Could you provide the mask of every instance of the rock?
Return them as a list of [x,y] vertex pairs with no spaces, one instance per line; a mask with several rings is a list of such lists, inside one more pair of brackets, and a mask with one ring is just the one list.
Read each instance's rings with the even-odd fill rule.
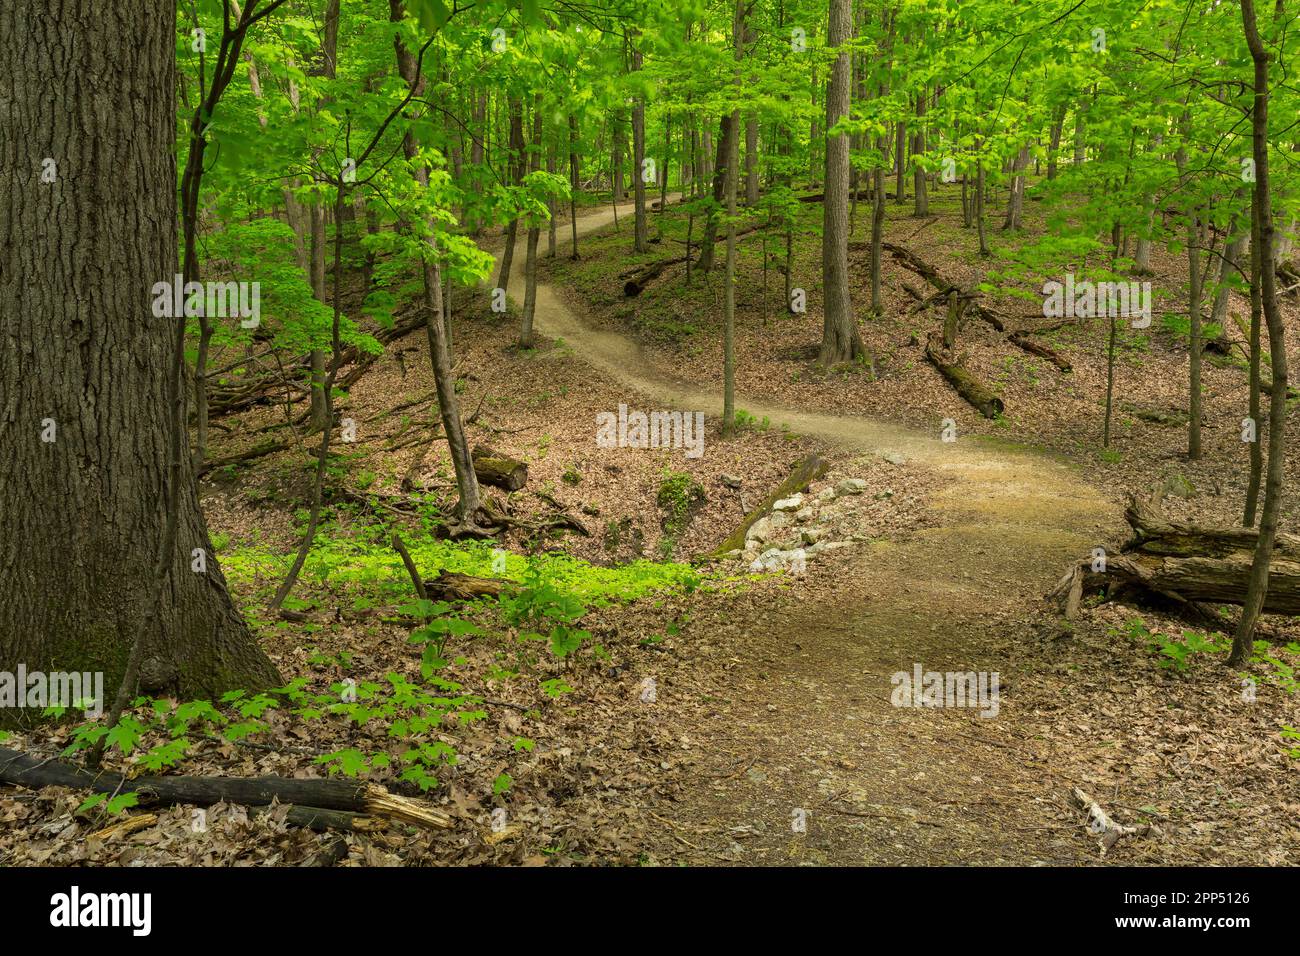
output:
[[804,523],[812,519],[814,512],[811,506],[805,506],[795,513],[794,518],[797,523]]
[[903,466],[906,460],[902,454],[895,452],[885,452],[881,457],[886,461],[897,466]]
[[738,477],[728,474],[723,474],[719,476],[719,481],[725,486],[734,490],[738,490],[742,484],[742,480]]
[[750,571],[755,572],[784,570],[802,574],[806,567],[807,552],[801,548],[787,550],[772,548],[765,551],[750,564]]
[[867,482],[859,478],[844,478],[834,486],[834,493],[836,497],[847,495],[855,495],[862,494],[867,488]]
[[762,543],[772,541],[778,532],[792,524],[792,518],[788,512],[773,512],[755,522],[748,530],[746,534],[747,547],[750,541]]
[[821,527],[811,527],[803,529],[801,533],[801,543],[805,545],[814,545],[825,539],[828,533],[828,529]]
[[834,487],[825,487],[816,496],[818,501],[823,502],[829,501],[836,497],[836,493]]
[[1165,478],[1163,486],[1164,494],[1182,498],[1189,499],[1196,495],[1196,488],[1190,480],[1180,473],[1173,473]]
[[890,499],[893,495],[892,489],[885,489],[885,490],[872,496],[877,500]]
[[797,493],[791,497],[778,500],[773,504],[773,510],[778,512],[795,511],[799,510],[804,505],[804,497],[801,493]]

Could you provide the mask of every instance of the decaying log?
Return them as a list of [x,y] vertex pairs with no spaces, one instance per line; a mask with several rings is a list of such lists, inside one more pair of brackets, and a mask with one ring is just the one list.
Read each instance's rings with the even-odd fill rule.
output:
[[491,578],[485,578],[441,569],[436,579],[424,582],[425,593],[430,600],[455,600],[466,601],[486,597],[496,597],[500,595],[507,582]]
[[[1125,514],[1135,536],[1103,562],[1090,556],[1075,563],[1047,596],[1061,606],[1067,619],[1076,616],[1083,593],[1101,590],[1112,600],[1126,593],[1162,597],[1199,619],[1213,619],[1201,605],[1242,604],[1246,595],[1258,535],[1254,529],[1197,526],[1164,518],[1153,501],[1132,498]],[[1270,569],[1269,583],[1263,611],[1291,615],[1300,614],[1300,536],[1278,532]]]
[[985,418],[993,419],[1004,412],[1004,403],[957,361],[945,358],[941,342],[934,333],[930,333],[926,348],[926,357],[954,388],[958,394],[981,413]]
[[[625,271],[621,276],[628,279],[624,284],[624,297],[637,297],[655,279],[671,266],[683,264],[689,259],[694,258],[693,254],[680,256]],[[765,223],[760,222],[738,229],[734,235],[738,239],[763,228]],[[721,241],[725,238],[725,233],[721,233],[714,241]]]
[[737,528],[720,544],[712,551],[705,555],[705,559],[716,559],[733,550],[744,550],[747,532],[752,525],[769,512],[777,501],[791,496],[806,489],[810,483],[824,475],[829,468],[829,463],[814,453],[796,464],[787,478],[754,509],[748,513]]
[[1061,371],[1067,373],[1072,372],[1072,366],[1070,362],[1054,350],[1045,344],[1033,338],[1027,331],[1014,331],[1007,336],[1008,341],[1016,345],[1025,351],[1047,359]]
[[[824,192],[820,192],[814,194],[804,195],[797,198],[800,203],[812,203],[823,202],[825,197]],[[863,188],[857,191],[856,198],[862,200],[871,199],[871,190]],[[886,198],[892,198],[894,194],[888,192],[884,193]],[[848,198],[855,198],[851,192]]]
[[913,297],[920,299],[912,311],[917,311],[929,305],[947,301],[954,296],[961,296],[965,301],[964,312],[976,317],[1004,336],[1005,341],[1029,353],[1045,358],[1062,372],[1072,372],[1072,364],[1050,347],[1031,336],[1038,332],[1047,331],[1056,326],[1007,332],[1005,318],[991,308],[978,302],[978,293],[963,290],[942,276],[937,269],[923,260],[907,247],[887,242],[881,245],[909,270],[919,275],[938,291],[924,300],[912,290]]
[[487,446],[480,445],[474,448],[471,455],[475,472],[479,482],[501,488],[508,491],[517,491],[527,483],[527,467],[526,463],[509,457]]
[[1144,824],[1137,826],[1121,824],[1113,820],[1095,800],[1080,788],[1074,787],[1071,792],[1076,804],[1087,813],[1085,824],[1089,832],[1100,840],[1102,857],[1122,838],[1128,836],[1162,835],[1158,827],[1151,824]]
[[685,263],[690,257],[685,255],[661,261],[637,270],[624,284],[624,297],[636,297],[644,290],[646,286],[668,268],[674,265]]
[[37,757],[0,746],[0,782],[35,789],[58,786],[110,794],[139,793],[139,805],[147,807],[186,804],[204,807],[223,802],[259,808],[277,802],[303,808],[366,814],[429,828],[450,828],[453,822],[447,814],[430,806],[391,793],[383,787],[350,779],[296,779],[272,776],[250,777],[148,776],[128,778],[112,772],[94,773],[67,763]]

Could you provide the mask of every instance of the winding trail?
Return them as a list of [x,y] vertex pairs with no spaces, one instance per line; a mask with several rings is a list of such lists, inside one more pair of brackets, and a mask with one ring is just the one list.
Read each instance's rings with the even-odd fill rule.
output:
[[[1029,658],[1035,653],[1025,620],[1068,562],[1094,546],[1118,512],[1066,463],[969,439],[944,444],[934,435],[862,418],[796,410],[737,395],[738,406],[857,455],[892,451],[951,480],[928,501],[939,520],[903,541],[865,545],[846,560],[831,599],[811,606],[794,595],[780,605],[742,609],[724,627],[734,629],[747,653],[727,674],[728,699],[690,733],[708,750],[662,830],[661,856],[691,862],[875,864],[1074,863],[1095,860],[1095,848],[1050,821],[1064,803],[1065,784],[1026,746],[1016,688],[1033,679]],[[556,337],[602,373],[666,407],[721,412],[721,398],[659,370],[638,344],[621,335],[592,329],[548,286],[539,283],[535,323],[541,333]],[[927,670],[998,670],[1005,684],[998,716],[983,720],[972,709],[915,709],[890,707],[890,675],[917,663]],[[614,219],[609,209],[579,218],[579,235],[603,229]],[[510,283],[518,298],[523,286],[522,235]],[[806,811],[806,833],[793,832],[795,810]]]

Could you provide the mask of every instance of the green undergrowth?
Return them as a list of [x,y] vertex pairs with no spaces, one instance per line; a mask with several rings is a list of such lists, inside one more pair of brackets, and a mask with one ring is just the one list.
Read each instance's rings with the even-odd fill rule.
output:
[[[695,590],[702,582],[702,573],[686,563],[640,560],[616,566],[599,566],[559,552],[528,556],[505,551],[483,542],[452,542],[427,536],[406,539],[407,548],[423,577],[432,578],[441,570],[522,582],[535,571],[557,589],[591,606],[638,599],[660,591],[674,589]],[[302,579],[307,584],[367,594],[382,601],[409,596],[411,584],[400,557],[386,544],[319,534],[303,568]],[[294,556],[259,545],[234,546],[221,554],[222,567],[233,587],[244,592],[270,586],[282,578]]]

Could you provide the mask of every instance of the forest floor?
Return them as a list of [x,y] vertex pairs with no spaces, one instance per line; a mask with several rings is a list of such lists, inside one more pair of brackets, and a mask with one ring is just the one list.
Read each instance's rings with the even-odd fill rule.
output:
[[[1101,605],[1066,629],[1042,599],[1072,560],[1123,538],[1122,495],[1174,470],[1221,492],[1171,501],[1180,514],[1228,514],[1240,462],[1148,460],[1153,434],[1172,447],[1178,438],[1130,420],[1118,460],[1057,440],[1095,425],[1095,393],[1072,404],[1061,391],[1096,384],[1087,342],[1068,343],[1082,385],[1060,385],[1043,370],[1005,380],[1010,424],[990,426],[965,412],[924,362],[905,356],[904,318],[865,329],[883,375],[819,373],[804,354],[821,327],[817,310],[779,327],[760,324],[753,261],[741,282],[739,405],[752,423],[731,440],[717,434],[719,399],[711,285],[651,287],[636,309],[686,311],[700,330],[675,342],[613,315],[627,307],[599,291],[630,263],[630,205],[615,237],[609,209],[581,216],[583,261],[543,260],[551,281],[538,287],[536,348],[513,348],[514,325],[470,300],[455,315],[465,412],[479,411],[470,436],[529,462],[529,490],[497,501],[522,517],[561,507],[587,524],[591,536],[512,533],[510,573],[525,556],[570,555],[592,565],[578,574],[556,558],[550,566],[584,584],[591,647],[561,660],[527,654],[488,609],[467,613],[487,634],[455,643],[442,676],[482,698],[483,714],[438,732],[459,754],[427,796],[453,815],[451,831],[427,833],[397,828],[337,837],[216,812],[198,834],[185,807],[126,837],[94,838],[100,822],[77,810],[82,794],[0,792],[0,864],[56,863],[269,865],[499,863],[542,864],[1294,864],[1300,861],[1300,788],[1281,728],[1300,726],[1300,702],[1263,663],[1253,703],[1218,655],[1195,654],[1185,670],[1163,666],[1154,635],[1179,635],[1183,625],[1154,611]],[[429,377],[424,335],[410,335],[356,384],[340,412],[358,421],[358,439],[331,462],[336,507],[290,604],[299,620],[267,619],[264,606],[300,533],[313,443],[210,476],[202,500],[231,587],[282,673],[323,691],[348,675],[361,683],[420,672],[399,608],[411,590],[375,519],[401,523],[422,567],[490,573],[490,547],[453,549],[426,539],[429,514],[453,492],[445,451],[427,438]],[[867,489],[819,504],[818,517],[851,546],[817,555],[803,573],[750,574],[734,561],[691,569],[680,561],[711,549],[796,461],[814,452],[833,464],[808,497],[860,477]],[[365,754],[388,747],[386,725],[329,720],[308,724],[271,710],[269,733],[246,745],[200,741],[183,773],[322,775],[320,756],[349,747]],[[706,412],[706,455],[594,447],[594,416],[622,405]],[[891,706],[891,675],[922,670],[998,673],[997,711]],[[1158,828],[1103,850],[1070,795],[1079,786],[1121,822]],[[672,474],[687,474],[704,492],[684,530],[672,529],[657,496]],[[1162,381],[1175,349],[1156,341],[1134,381]],[[53,755],[67,733],[38,727],[9,744]],[[260,408],[242,416],[220,453],[283,413]],[[915,247],[940,263],[964,261],[962,248],[937,242]],[[992,369],[997,345],[972,334],[975,366]],[[939,441],[939,418],[957,419],[959,441]],[[376,766],[369,778],[415,793]],[[1229,370],[1209,384],[1216,397],[1230,388]],[[1288,621],[1269,621],[1284,640],[1296,640]],[[522,243],[510,289],[522,290]],[[915,222],[890,222],[904,241]],[[555,679],[567,693],[542,692]]]

